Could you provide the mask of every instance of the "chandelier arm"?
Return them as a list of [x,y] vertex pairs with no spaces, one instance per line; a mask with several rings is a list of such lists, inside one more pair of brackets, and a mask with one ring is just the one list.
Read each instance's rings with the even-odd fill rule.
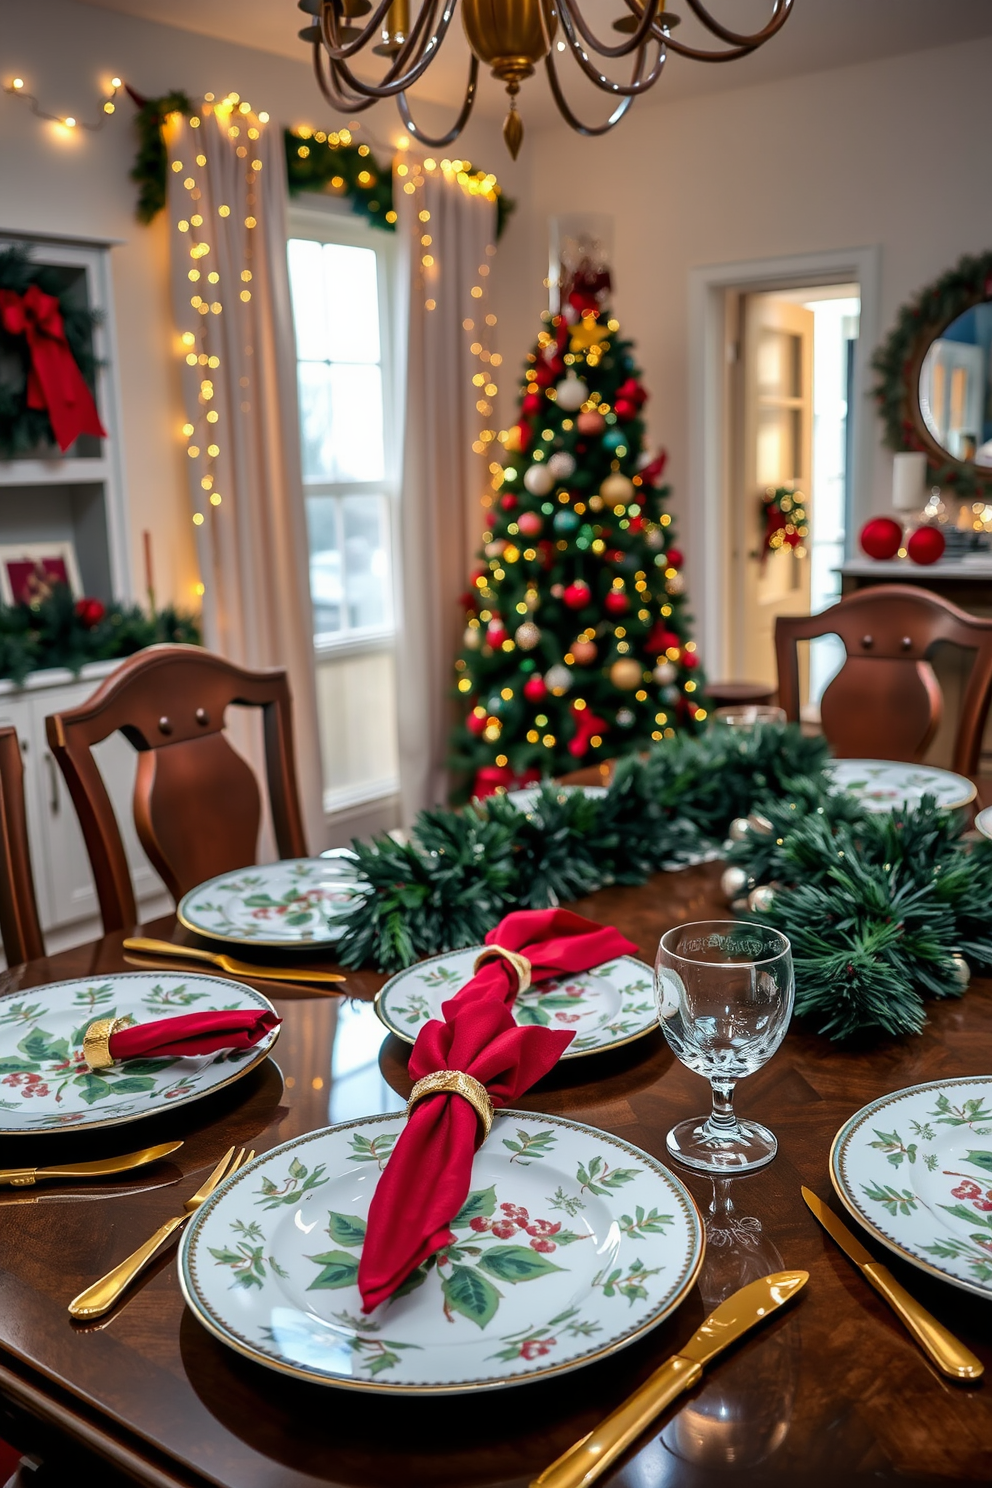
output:
[[335,110],[345,113],[356,113],[365,111],[378,100],[372,98],[352,97],[347,95],[340,89],[335,71],[335,63],[327,58],[327,67],[328,77],[324,77],[324,66],[325,56],[321,43],[318,41],[313,43],[313,61],[316,80],[322,96]]
[[794,0],[773,0],[772,14],[767,24],[759,31],[752,34],[734,32],[719,22],[711,15],[701,0],[688,0],[689,7],[706,28],[715,36],[733,46],[753,49],[761,45],[778,31],[790,14]]
[[426,135],[414,121],[404,92],[397,94],[397,104],[404,126],[417,142],[435,148],[442,148],[452,143],[461,133],[471,115],[477,94],[479,62],[473,53],[465,96],[460,113],[454,125],[444,136],[436,137]]
[[642,43],[635,58],[630,84],[617,83],[595,68],[583,51],[581,41],[574,33],[562,7],[562,22],[572,51],[580,67],[593,82],[604,91],[620,96],[633,98],[649,90],[657,81],[663,69],[666,55],[664,44],[659,41],[657,59],[647,76],[642,76],[647,43]]
[[354,41],[341,44],[337,39],[339,20],[333,2],[322,6],[318,22],[324,42],[329,54],[336,61],[352,56],[363,49],[381,30],[387,15],[391,0],[379,0],[377,9],[373,0],[374,13]]
[[624,97],[604,124],[596,126],[588,126],[582,123],[571,110],[561,88],[551,53],[545,57],[545,67],[554,99],[562,116],[572,129],[583,136],[591,137],[605,135],[623,118],[633,102],[633,97],[629,95]]
[[564,28],[568,32],[572,26],[579,32],[591,48],[601,57],[619,58],[639,49],[650,35],[657,39],[655,28],[664,13],[657,10],[658,0],[627,0],[628,9],[638,18],[638,28],[628,40],[615,46],[610,46],[600,41],[585,21],[580,9],[579,0],[558,0],[558,6]]
[[737,46],[721,52],[705,51],[685,44],[668,35],[665,43],[673,52],[697,61],[716,63],[736,60],[751,54],[757,49],[760,43]]
[[425,17],[433,18],[441,0],[429,0],[423,7],[411,32],[410,39],[378,84],[366,82],[356,76],[341,56],[332,56],[331,60],[348,86],[361,96],[376,100],[394,97],[414,84],[424,73],[439,51],[454,13],[455,0],[444,0],[445,8],[437,27],[411,68],[400,75],[397,74],[421,39],[420,33],[426,24]]

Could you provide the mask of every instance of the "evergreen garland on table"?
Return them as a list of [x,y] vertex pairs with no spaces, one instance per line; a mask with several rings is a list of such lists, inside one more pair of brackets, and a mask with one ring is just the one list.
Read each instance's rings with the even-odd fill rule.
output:
[[167,606],[149,616],[136,605],[112,604],[106,607],[93,598],[75,601],[67,587],[56,584],[50,596],[35,604],[0,605],[0,677],[21,684],[30,672],[51,668],[66,668],[77,674],[87,663],[124,658],[157,642],[200,644],[197,619]]

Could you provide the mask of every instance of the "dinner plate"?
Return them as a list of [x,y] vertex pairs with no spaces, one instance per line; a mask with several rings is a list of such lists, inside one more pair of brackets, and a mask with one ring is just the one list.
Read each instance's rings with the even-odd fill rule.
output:
[[963,1289],[987,1298],[992,1297],[992,1076],[936,1080],[885,1095],[857,1112],[837,1133],[830,1155],[831,1178],[838,1196],[851,1213],[883,1243],[912,1264]]
[[974,823],[975,828],[985,837],[992,839],[992,807],[986,807],[976,815]]
[[611,1134],[557,1116],[501,1110],[473,1163],[471,1192],[451,1225],[456,1241],[426,1263],[394,1297],[364,1316],[356,1280],[370,1200],[404,1122],[396,1113],[369,1117],[303,1135],[257,1158],[228,1181],[198,1210],[184,1237],[179,1264],[182,1289],[194,1316],[222,1341],[265,1366],[320,1383],[383,1393],[445,1393],[502,1388],[580,1367],[628,1345],[674,1311],[694,1282],[704,1250],[702,1223],[686,1187],[655,1158]]
[[227,943],[289,949],[334,945],[344,930],[339,917],[360,890],[352,863],[344,857],[282,860],[214,877],[184,895],[178,907],[176,916],[185,927],[204,936]]
[[[575,1036],[562,1057],[566,1060],[620,1047],[658,1028],[651,969],[630,956],[620,956],[588,971],[571,974],[530,988],[517,996],[511,1010],[518,1025],[544,1025],[573,1032]],[[415,1041],[420,1029],[428,1020],[441,1017],[441,1006],[472,978],[475,959],[488,947],[479,945],[426,959],[393,976],[378,993],[374,1007],[388,1029],[409,1044]]]
[[[506,792],[506,799],[518,809],[524,812],[532,810],[540,801],[542,790],[541,785],[536,785]],[[601,798],[607,796],[607,787],[592,785],[558,785],[556,791],[560,799],[578,791],[591,798]],[[548,781],[547,786],[553,786],[554,782]]]
[[275,1028],[251,1048],[196,1056],[134,1059],[98,1072],[89,1071],[82,1054],[84,1032],[95,1019],[130,1017],[137,1023],[149,1023],[187,1013],[249,1008],[275,1012],[267,998],[247,986],[214,976],[152,972],[129,972],[44,985],[0,998],[0,1135],[30,1134],[63,1128],[88,1129],[126,1123],[195,1101],[240,1078],[267,1057],[279,1033]]
[[824,768],[837,787],[855,795],[867,812],[886,812],[902,806],[917,807],[925,794],[935,796],[939,808],[952,809],[965,806],[975,798],[976,788],[972,781],[962,775],[928,766],[891,761],[839,759],[829,761]]

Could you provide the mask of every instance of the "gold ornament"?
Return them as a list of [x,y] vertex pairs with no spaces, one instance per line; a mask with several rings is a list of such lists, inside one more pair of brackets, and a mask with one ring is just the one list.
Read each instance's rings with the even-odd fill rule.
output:
[[775,829],[771,821],[761,813],[756,811],[749,814],[747,820],[750,831],[754,834],[760,836],[769,836],[773,834]]
[[524,602],[528,610],[533,613],[539,607],[540,601],[539,591],[535,588],[528,588],[524,597]]
[[602,331],[596,319],[591,317],[583,317],[570,331],[570,349],[572,353],[583,352],[596,343],[601,339]]
[[602,510],[604,506],[603,498],[598,494],[593,494],[588,501],[588,506],[591,511],[598,512]]
[[639,662],[631,658],[621,658],[613,663],[609,672],[611,683],[617,688],[623,690],[632,690],[639,687],[642,679],[642,669]]
[[515,424],[510,427],[507,433],[504,445],[505,450],[509,453],[521,453],[520,430],[519,425]]
[[771,910],[774,902],[775,894],[773,887],[766,885],[761,885],[752,890],[748,896],[748,906],[752,913],[766,913]]
[[958,953],[953,953],[951,959],[956,979],[960,987],[964,990],[968,987],[971,977],[971,969],[965,958]]
[[583,666],[589,665],[596,660],[597,648],[593,641],[586,639],[576,639],[570,649],[576,663]]
[[676,596],[681,595],[685,589],[685,580],[681,573],[676,572],[673,576],[666,581],[666,590],[669,595]]
[[745,841],[751,831],[751,824],[747,818],[738,817],[732,821],[729,828],[729,836],[731,841],[736,842],[740,842]]
[[635,489],[631,480],[617,471],[605,478],[600,487],[600,495],[605,502],[614,505],[631,502]]
[[522,650],[530,650],[537,646],[541,638],[541,632],[538,626],[531,621],[525,621],[516,628],[514,635],[515,642]]

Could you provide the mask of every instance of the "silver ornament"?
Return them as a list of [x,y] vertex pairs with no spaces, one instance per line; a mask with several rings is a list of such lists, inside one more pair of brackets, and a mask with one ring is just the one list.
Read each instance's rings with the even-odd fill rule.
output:
[[568,480],[574,472],[576,467],[576,462],[573,456],[567,451],[559,451],[551,456],[547,463],[547,469],[557,481]]
[[547,687],[553,693],[560,694],[568,691],[572,683],[572,678],[568,667],[560,663],[552,666],[544,675],[544,680]]
[[754,913],[768,913],[772,908],[775,897],[775,890],[770,885],[759,885],[748,894],[748,907]]
[[626,728],[632,726],[636,720],[633,711],[624,707],[617,709],[616,720],[618,726]]
[[556,400],[559,407],[566,412],[573,412],[579,409],[588,396],[588,386],[570,371],[565,378],[557,384],[556,395]]
[[957,982],[962,989],[967,989],[971,978],[971,968],[963,956],[958,953],[953,953],[951,958]]
[[737,842],[742,842],[746,840],[751,830],[750,823],[747,818],[737,817],[731,823],[729,829],[729,836],[732,841]]
[[668,660],[658,661],[653,673],[655,681],[661,685],[668,685],[674,682],[677,675],[676,667]]
[[758,812],[753,812],[748,815],[747,821],[750,829],[755,835],[764,836],[772,835],[775,829],[772,822],[765,816]]
[[661,529],[657,527],[649,527],[646,532],[645,539],[648,548],[655,552],[661,550],[664,545],[664,535]]
[[666,581],[666,590],[669,595],[675,596],[680,595],[684,592],[686,585],[685,580],[681,573],[676,572],[673,576]]
[[531,621],[525,621],[518,626],[514,634],[515,643],[523,650],[530,650],[537,646],[541,637],[541,632],[538,626]]
[[526,488],[533,495],[542,496],[548,494],[552,489],[555,483],[555,478],[547,466],[542,463],[535,463],[528,467],[524,474],[523,480]]
[[749,881],[748,875],[744,869],[735,865],[727,867],[721,877],[721,890],[728,901],[733,901],[740,897],[747,889]]

